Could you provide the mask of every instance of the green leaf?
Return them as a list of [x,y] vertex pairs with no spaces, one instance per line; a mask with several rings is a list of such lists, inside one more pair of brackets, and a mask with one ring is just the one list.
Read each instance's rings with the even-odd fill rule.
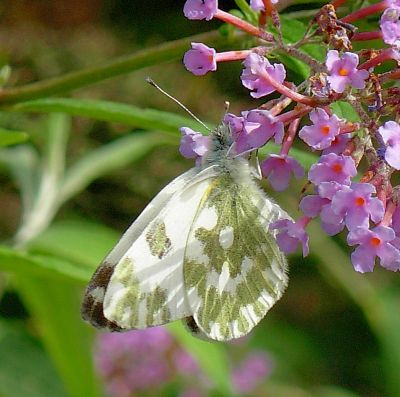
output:
[[98,383],[94,372],[93,365],[91,344],[94,332],[84,323],[80,317],[81,291],[75,284],[64,282],[53,283],[44,278],[20,276],[16,281],[18,291],[38,328],[43,342],[53,361],[71,397],[94,397],[99,396]]
[[291,44],[296,42],[302,38],[303,38],[304,34],[306,30],[306,25],[302,22],[298,20],[288,18],[281,14],[282,31],[282,35],[286,42]]
[[281,59],[285,66],[300,76],[301,78],[306,79],[310,76],[310,67],[303,62],[291,56],[289,56],[285,54],[279,54],[279,58]]
[[27,333],[23,327],[1,320],[0,323],[0,395],[3,397],[41,397],[45,396],[60,397],[68,397],[59,378],[50,360],[38,342]]
[[79,263],[82,267],[91,269],[91,272],[97,266],[107,253],[118,241],[119,233],[105,226],[98,224],[82,220],[70,220],[52,224],[42,235],[31,241],[29,247],[30,251],[44,255],[51,255],[73,263]]
[[94,180],[104,175],[129,164],[145,156],[153,149],[158,146],[166,144],[179,144],[178,136],[170,136],[166,134],[135,132],[112,142],[88,153],[76,162],[70,166],[61,185],[59,195],[59,204],[62,204],[84,189]]
[[169,330],[183,347],[196,358],[205,374],[213,381],[218,391],[224,396],[232,396],[232,392],[230,382],[230,376],[228,358],[223,344],[216,342],[209,342],[203,341],[192,336],[183,326],[181,322],[175,322],[168,325]]
[[3,146],[8,146],[21,143],[27,141],[29,137],[28,133],[17,131],[13,131],[0,128],[0,147]]
[[357,122],[361,121],[359,115],[349,103],[342,101],[337,101],[333,103],[330,106],[333,112],[339,117],[351,122]]
[[66,113],[72,115],[87,117],[105,121],[122,123],[139,128],[153,131],[158,130],[169,132],[175,135],[179,135],[178,127],[187,126],[197,130],[201,128],[198,122],[190,118],[163,111],[152,109],[144,109],[131,105],[106,101],[101,101],[65,98],[48,98],[46,99],[34,100],[21,103],[10,108],[8,110],[20,112],[37,112],[41,113],[56,112]]
[[87,282],[91,275],[91,271],[79,265],[52,256],[34,255],[19,251],[13,248],[5,246],[0,246],[0,271],[4,271],[14,273],[18,275],[39,276],[52,282],[64,280],[68,280],[81,283]]

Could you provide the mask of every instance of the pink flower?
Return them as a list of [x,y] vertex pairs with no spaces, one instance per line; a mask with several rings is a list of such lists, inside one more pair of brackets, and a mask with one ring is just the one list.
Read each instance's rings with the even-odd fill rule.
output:
[[217,68],[216,57],[216,53],[215,49],[209,47],[201,43],[191,43],[192,49],[185,53],[183,61],[185,66],[187,70],[198,76],[204,75],[210,71],[215,71]]
[[324,149],[322,153],[324,155],[329,153],[342,154],[346,147],[346,146],[350,139],[352,134],[350,133],[342,133],[337,135],[336,135],[334,140],[332,141],[330,146]]
[[374,185],[367,183],[354,183],[349,187],[345,186],[335,194],[332,200],[332,211],[336,214],[344,217],[346,225],[349,230],[353,230],[359,227],[368,228],[370,217],[375,223],[382,220],[384,215],[384,207],[381,201],[375,197],[371,197],[376,191]]
[[[250,7],[255,11],[265,11],[265,6],[263,0],[250,0]],[[272,5],[273,4],[277,4],[279,0],[271,0]]]
[[[100,335],[96,346],[95,357],[96,366],[100,375],[104,380],[107,388],[111,395],[118,397],[127,397],[135,394],[140,391],[147,390],[156,385],[161,387],[169,382],[173,379],[173,369],[168,361],[168,355],[167,351],[171,349],[173,345],[173,340],[166,330],[160,327],[155,327],[147,330],[119,333],[105,333]],[[136,360],[139,355],[142,360]]]
[[272,223],[269,228],[272,230],[277,229],[279,230],[276,236],[276,240],[281,251],[287,254],[295,252],[299,243],[302,245],[303,257],[307,256],[309,252],[309,237],[306,231],[305,232],[305,227],[311,218],[305,217],[299,219],[295,222],[291,220],[286,219],[282,219]]
[[255,98],[259,98],[267,95],[275,91],[275,88],[267,82],[265,80],[261,75],[266,72],[275,80],[280,83],[284,81],[286,74],[285,67],[281,64],[277,64],[271,65],[268,59],[255,53],[250,53],[244,62],[245,69],[243,71],[241,76],[242,84],[247,88],[253,91],[250,95]]
[[290,178],[292,173],[298,180],[304,177],[304,170],[302,166],[293,158],[289,156],[285,155],[280,155],[272,154],[261,163],[261,169],[263,177],[268,179],[272,186],[274,190],[278,191],[282,191],[286,189],[289,185]]
[[399,22],[400,14],[400,8],[389,8],[384,11],[380,20],[380,28],[382,32],[383,40],[386,44],[397,46],[400,46],[400,20]]
[[343,216],[334,213],[331,206],[331,199],[335,192],[341,189],[344,186],[333,182],[323,182],[318,187],[319,195],[308,195],[302,199],[299,206],[302,212],[308,217],[313,218],[319,215],[321,219],[321,228],[330,236],[334,235],[342,231],[345,225]]
[[334,153],[329,153],[329,154],[321,156],[318,163],[311,166],[308,176],[310,181],[314,184],[318,185],[323,182],[336,182],[341,184],[350,185],[350,179],[356,175],[357,173],[356,167],[353,159],[349,156],[337,155]]
[[355,270],[362,273],[373,271],[375,264],[375,259],[377,255],[380,259],[381,266],[389,270],[396,271],[400,270],[400,251],[391,244],[395,238],[395,233],[393,229],[383,226],[378,226],[371,230],[366,228],[360,227],[350,232],[347,239],[348,244],[351,245],[360,244],[352,254],[351,259]]
[[386,162],[391,166],[397,170],[400,170],[400,125],[393,121],[388,121],[378,129],[378,132],[386,146],[385,154],[384,154]]
[[330,50],[327,55],[326,64],[329,75],[327,78],[330,85],[333,90],[338,93],[343,93],[347,85],[350,85],[355,88],[361,89],[365,87],[365,80],[369,77],[369,72],[365,70],[358,70],[357,68],[359,61],[358,55],[350,52],[345,52],[341,58],[340,58],[337,50]]
[[184,6],[184,14],[188,19],[195,20],[200,20],[204,19],[207,20],[211,20],[217,11],[218,9],[218,0],[187,0]]
[[229,125],[230,129],[230,131],[234,140],[236,140],[241,132],[243,131],[244,125],[244,117],[238,116],[235,115],[231,113],[226,113],[223,119],[223,122]]
[[315,149],[320,150],[328,148],[340,132],[340,119],[335,115],[329,116],[325,110],[321,108],[317,108],[310,113],[310,118],[314,125],[310,126],[304,126],[299,132],[299,137],[305,141],[310,146]]
[[275,137],[275,143],[282,143],[284,132],[284,127],[282,122],[276,121],[274,117],[266,110],[252,110],[242,113],[244,118],[243,125],[243,130],[238,135],[236,141],[236,153],[239,154],[262,146],[273,137]]
[[267,355],[260,351],[261,352],[253,353],[248,357],[238,366],[232,371],[232,383],[235,390],[241,394],[245,394],[247,395],[253,392],[258,385],[271,373],[272,367],[272,361]]
[[193,130],[187,127],[183,127],[180,129],[182,136],[179,150],[183,157],[188,158],[201,158],[208,151],[210,143],[210,136],[205,136],[200,133]]

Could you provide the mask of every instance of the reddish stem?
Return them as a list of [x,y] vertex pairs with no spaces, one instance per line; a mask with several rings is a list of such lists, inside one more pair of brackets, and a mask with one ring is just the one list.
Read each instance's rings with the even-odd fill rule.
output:
[[296,221],[296,225],[297,224],[303,227],[303,229],[305,229],[312,219],[312,218],[305,216],[304,216],[300,218]]
[[265,40],[270,42],[274,41],[273,35],[260,29],[249,23],[233,15],[219,9],[214,15],[214,17],[219,19],[236,27],[254,36],[259,37]]
[[389,72],[388,72],[380,76],[380,81],[381,83],[386,81],[389,80],[396,80],[400,79],[400,68],[398,68],[393,71]]
[[263,0],[265,11],[265,13],[269,16],[271,16],[273,11],[275,8],[271,1],[269,0]]
[[284,124],[289,123],[293,121],[298,118],[300,118],[309,113],[313,108],[314,107],[306,106],[299,109],[295,109],[282,114],[276,117],[275,120],[284,123]]
[[237,51],[230,51],[218,53],[216,55],[216,62],[224,62],[229,61],[242,60],[246,58],[249,54],[253,52],[252,50],[241,50]]
[[380,223],[379,225],[386,226],[390,225],[393,215],[397,207],[393,202],[392,200],[391,200],[387,203],[385,213],[383,219]]
[[352,36],[351,41],[366,41],[370,40],[381,39],[382,37],[382,32],[380,31],[374,31],[372,32],[364,32],[356,33]]
[[378,55],[374,57],[360,65],[358,69],[365,69],[367,70],[378,65],[387,60],[399,60],[399,56],[398,52],[391,48],[387,48],[387,49],[382,50]]
[[331,3],[336,9],[342,5],[347,1],[345,0],[333,0]]
[[261,70],[260,75],[268,84],[273,86],[277,91],[286,96],[297,102],[310,106],[314,107],[319,103],[315,99],[301,94],[294,91],[282,84],[273,79],[266,70]]
[[290,124],[288,129],[288,133],[284,142],[283,143],[280,151],[280,155],[284,156],[288,155],[290,149],[294,141],[300,122],[301,118],[295,118]]
[[276,116],[280,114],[284,109],[292,103],[292,101],[290,98],[284,97],[284,98],[278,101],[270,110],[270,114],[274,116]]
[[372,14],[374,14],[384,10],[389,6],[388,1],[384,0],[383,1],[373,4],[372,5],[358,10],[342,18],[341,19],[342,22],[349,23],[362,19]]

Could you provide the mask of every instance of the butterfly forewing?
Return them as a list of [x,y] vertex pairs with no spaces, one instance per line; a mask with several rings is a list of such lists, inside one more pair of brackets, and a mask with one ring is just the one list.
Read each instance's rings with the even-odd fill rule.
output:
[[116,266],[132,244],[137,240],[147,226],[159,215],[162,210],[172,199],[176,194],[187,187],[198,174],[198,170],[191,169],[174,180],[161,190],[124,234],[117,244],[103,261],[94,274],[87,288],[81,309],[82,317],[96,328],[114,330],[121,330],[117,324],[104,317],[103,309],[104,297],[108,284]]
[[141,328],[162,324],[189,316],[193,314],[187,302],[185,289],[183,281],[183,260],[186,243],[191,224],[203,195],[208,188],[213,170],[211,168],[196,175],[188,185],[176,192],[153,219],[149,223],[121,257],[115,267],[108,284],[103,303],[104,314],[106,318],[124,329]]
[[245,335],[264,317],[266,313],[281,296],[288,282],[286,271],[287,266],[285,257],[279,250],[273,234],[268,231],[268,225],[279,216],[279,207],[270,202],[251,179],[246,164],[238,160],[234,167],[239,171],[233,175],[229,172],[223,173],[215,177],[205,193],[191,228],[185,252],[184,267],[184,280],[189,304],[193,312],[193,318],[201,330],[210,338],[220,340],[227,340]]

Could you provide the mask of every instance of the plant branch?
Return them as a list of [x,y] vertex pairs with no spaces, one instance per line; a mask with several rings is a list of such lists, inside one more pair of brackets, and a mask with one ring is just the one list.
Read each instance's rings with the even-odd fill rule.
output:
[[78,71],[68,73],[61,76],[29,84],[19,87],[3,89],[0,90],[0,107],[28,100],[46,97],[52,95],[68,92],[83,87],[111,78],[163,62],[176,60],[182,57],[185,50],[189,47],[191,42],[207,42],[215,45],[222,44],[226,39],[221,36],[217,30],[169,42],[147,49],[143,49],[138,51],[133,54],[117,58],[98,66],[86,68]]

